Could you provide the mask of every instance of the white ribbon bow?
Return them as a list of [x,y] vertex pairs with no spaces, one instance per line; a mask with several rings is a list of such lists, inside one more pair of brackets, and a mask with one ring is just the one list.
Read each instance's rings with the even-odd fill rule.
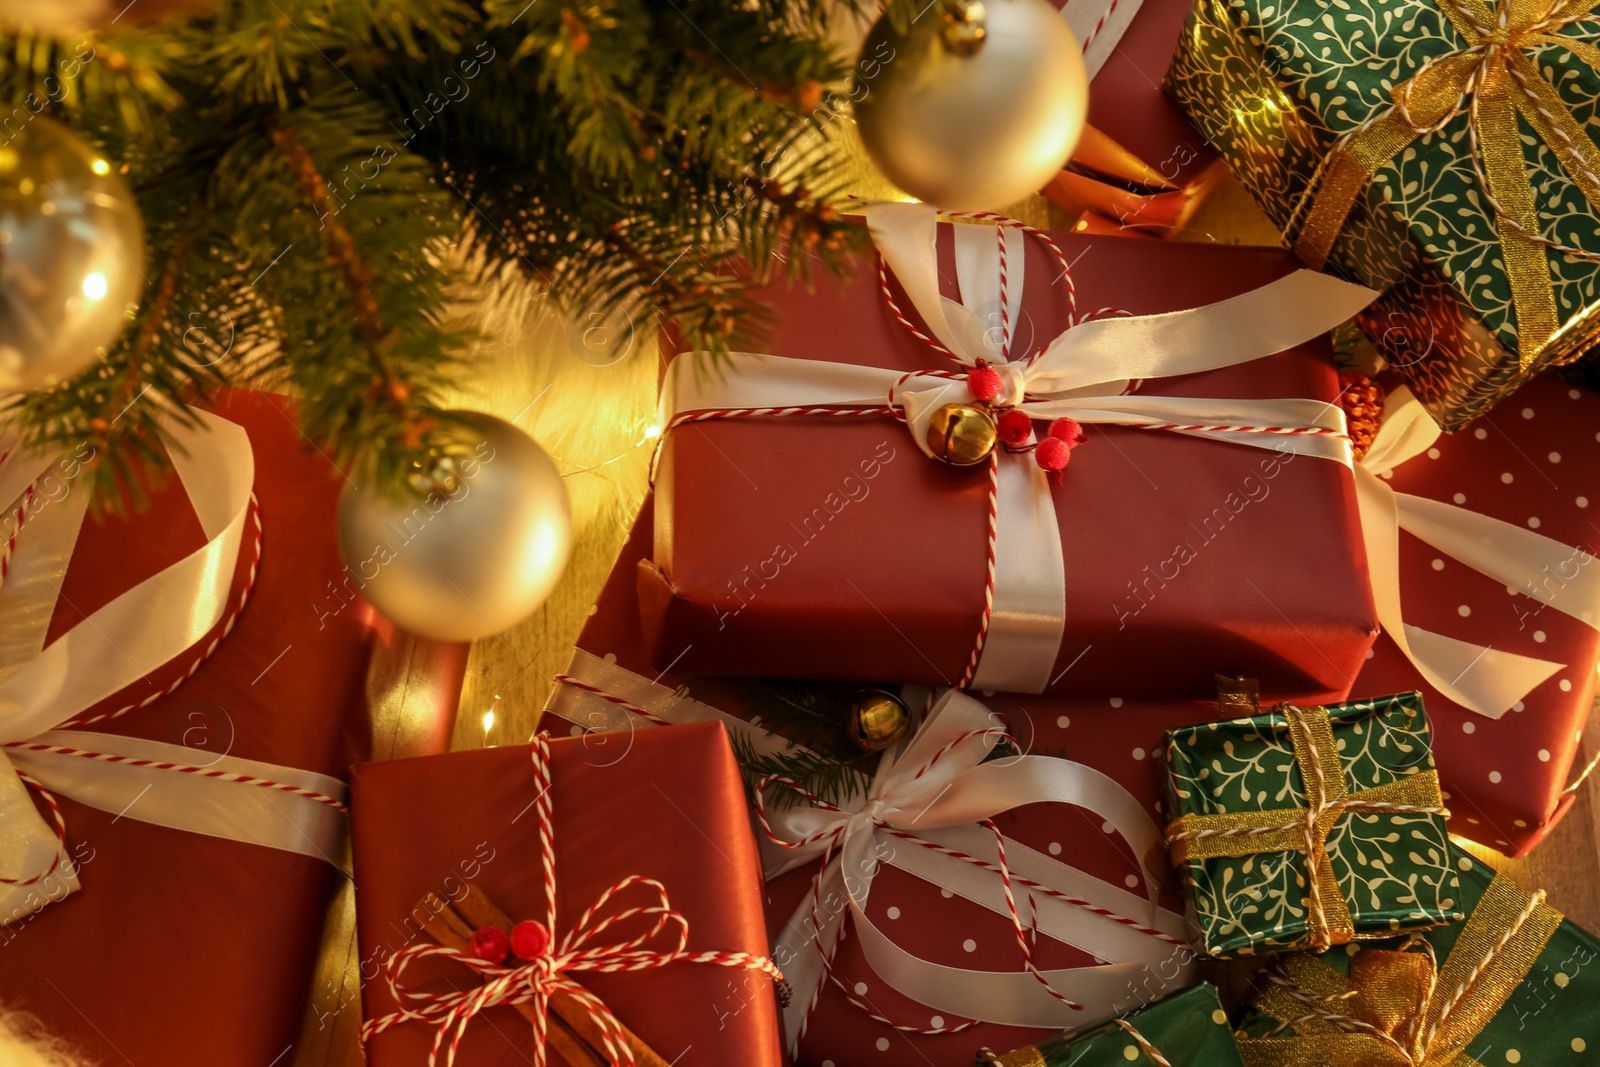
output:
[[1400,593],[1399,533],[1402,529],[1475,570],[1594,627],[1600,627],[1600,570],[1593,555],[1530,530],[1464,508],[1396,491],[1381,476],[1432,446],[1442,432],[1410,390],[1402,387],[1388,394],[1382,425],[1358,468],[1356,483],[1376,609],[1380,624],[1429,684],[1452,701],[1475,712],[1495,719],[1566,664],[1494,649],[1432,632],[1405,622]]
[[[164,433],[174,465],[207,538],[204,546],[115,598],[45,648],[45,636],[87,507],[90,487],[56,478],[61,494],[34,501],[32,516],[20,531],[0,600],[0,780],[0,876],[16,884],[0,884],[0,924],[12,922],[79,888],[78,867],[58,835],[42,818],[20,775],[25,773],[49,791],[135,820],[327,858],[338,854],[343,822],[344,783],[330,776],[222,755],[196,766],[197,750],[178,745],[106,734],[54,729],[194,646],[220,621],[227,605],[250,507],[254,468],[250,443],[241,426],[197,410],[198,426],[172,419]],[[0,464],[0,499],[14,500],[51,475],[57,457],[16,455]],[[240,787],[245,780],[274,782],[279,788]],[[193,768],[177,774],[167,764]]]
[[[1168,983],[1185,981],[1195,955],[1181,942],[1182,918],[1158,908],[1159,885],[1142,863],[1162,850],[1159,831],[1135,798],[1114,780],[1088,766],[1063,759],[1026,755],[984,762],[1004,733],[1000,721],[974,698],[947,689],[911,738],[885,753],[866,797],[842,811],[802,805],[769,816],[772,835],[795,845],[767,862],[767,878],[828,856],[811,893],[778,937],[773,953],[795,990],[784,1020],[793,1045],[802,1034],[848,915],[867,961],[878,976],[897,991],[937,1010],[1006,1025],[1053,1028],[1094,1025],[1159,995]],[[995,832],[978,824],[1003,811],[1043,801],[1072,804],[1093,812],[1126,840],[1141,861],[1145,897],[1139,897],[1062,864],[1046,893],[1023,886],[1037,931],[1115,964],[1041,971],[981,971],[935,964],[898,945],[869,919],[867,905],[879,861],[893,864],[1011,919],[1002,876],[997,872]],[[1006,839],[1006,867],[1016,876],[1036,881],[1038,854]],[[1146,930],[1062,898],[1068,895],[1142,924]],[[818,908],[818,901],[848,900],[845,908]],[[951,854],[951,850],[985,861],[985,867]],[[1144,979],[1160,975],[1153,988],[1141,988]]]
[[[1013,227],[954,226],[960,302],[940,294],[936,264],[937,212],[923,204],[870,204],[866,210],[873,241],[939,345],[963,368],[986,362],[999,370],[1005,390],[996,404],[1014,404],[1034,418],[1154,428],[1352,464],[1342,411],[1336,405],[1307,399],[1247,400],[1127,394],[1134,381],[1206,371],[1262,358],[1312,339],[1355,314],[1376,296],[1372,290],[1304,269],[1250,292],[1203,307],[1155,315],[1115,317],[1077,323],[1049,342],[1037,356],[1024,362],[1006,362],[1007,324],[1016,320],[1011,294],[1024,288],[1023,234]],[[1065,625],[1065,559],[1047,475],[1026,454],[996,456],[994,597],[990,624],[980,657],[966,688],[1037,693],[1047,688]],[[662,390],[662,426],[685,412],[884,405],[891,395],[904,413],[918,447],[927,452],[925,427],[933,409],[946,402],[971,399],[963,380],[866,366],[733,352],[727,374],[694,374],[692,359],[669,363]],[[1006,308],[997,327],[981,313],[987,308]]]

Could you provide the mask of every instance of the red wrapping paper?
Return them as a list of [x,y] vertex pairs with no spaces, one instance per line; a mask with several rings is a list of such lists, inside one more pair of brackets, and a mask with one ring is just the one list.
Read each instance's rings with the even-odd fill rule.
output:
[[[0,929],[0,1002],[38,1014],[48,1027],[97,1062],[175,1065],[271,1064],[295,1045],[327,900],[341,876],[331,865],[305,856],[156,826],[59,798],[68,826],[67,846],[80,864],[80,891]],[[352,759],[443,749],[448,741],[467,646],[421,644],[378,623],[358,600],[338,611],[327,586],[344,577],[333,536],[339,477],[328,462],[304,446],[284,398],[230,390],[212,408],[245,428],[254,448],[264,539],[257,584],[233,631],[192,677],[167,698],[91,729],[187,745],[201,764],[222,753],[340,776]],[[171,477],[154,493],[147,511],[125,519],[85,520],[48,634],[51,641],[110,600],[205,542],[181,483]],[[362,715],[369,677],[395,673],[397,651],[411,659],[406,672],[430,677],[436,711],[399,732]],[[91,711],[112,711],[162,689],[187,669],[210,638]],[[248,572],[248,549],[235,573],[234,597]]]
[[[1354,686],[1358,695],[1420,689],[1432,724],[1436,760],[1451,819],[1450,830],[1516,857],[1532,848],[1570,807],[1573,797],[1564,796],[1594,696],[1600,636],[1593,627],[1467,567],[1404,532],[1400,544],[1401,591],[1407,622],[1435,632],[1510,652],[1568,664],[1496,721],[1459,707],[1428,685],[1387,635],[1380,638]],[[1455,504],[1538,532],[1595,556],[1600,553],[1594,518],[1600,495],[1594,476],[1600,453],[1600,397],[1546,374],[1523,387],[1511,401],[1394,470],[1390,485],[1396,490]],[[1560,573],[1540,578],[1553,589],[1560,589]]]
[[[1106,773],[1131,792],[1162,826],[1162,778],[1157,763],[1166,730],[1217,718],[1214,701],[1141,702],[1114,696],[1076,700],[999,693],[983,701],[1002,718],[1024,751],[1073,759]],[[997,915],[960,897],[953,897],[892,866],[882,865],[869,898],[869,914],[880,928],[926,958],[955,967],[1016,971],[1021,965],[1012,927]],[[970,1067],[976,1048],[1011,1049],[1041,1040],[1050,1032],[988,1024],[953,1034],[927,1035],[901,1032],[868,1017],[831,984],[825,984],[801,1045],[796,1067],[906,1062],[936,1067]],[[576,644],[580,652],[651,679],[667,689],[710,700],[714,691],[719,710],[746,719],[731,686],[675,671],[659,673],[651,667],[640,630],[634,568],[649,550],[654,504],[648,501]],[[1119,836],[1105,832],[1102,820],[1086,809],[1058,804],[1029,806],[1000,815],[995,821],[1004,834],[1119,886],[1138,883],[1138,860]],[[849,932],[834,960],[841,979],[880,1014],[898,1023],[926,1028],[953,1027],[962,1021],[897,994],[871,972]],[[785,874],[765,886],[767,929],[774,939],[807,896],[817,867],[811,865]],[[579,734],[601,721],[588,713],[599,706],[571,687],[559,687],[540,727],[553,733]],[[1077,949],[1040,937],[1036,959],[1041,968],[1088,965],[1096,962]],[[1184,906],[1177,882],[1169,878],[1161,904],[1180,913]],[[640,723],[639,738],[686,728],[648,729]],[[1160,986],[1160,975],[1150,977],[1152,995]]]
[[[606,889],[631,874],[655,878],[665,885],[673,908],[688,918],[689,949],[765,952],[760,865],[747,817],[742,784],[720,724],[694,724],[673,729],[552,741],[550,750],[557,889],[556,938]],[[420,936],[412,910],[429,891],[459,900],[462,881],[471,881],[514,920],[546,918],[533,771],[527,746],[511,746],[358,767],[353,772],[358,927],[363,961],[363,1003],[368,1020],[396,1010],[386,983],[376,975],[388,957]],[[783,1061],[772,981],[756,972],[679,962],[658,970],[615,974],[584,972],[573,975],[649,1046],[677,1067],[777,1067]],[[473,1022],[459,1050],[459,1067],[527,1064],[530,1027],[511,1007],[500,1005]],[[434,1031],[426,1025],[408,1022],[376,1035],[366,1047],[372,1067],[418,1067],[426,1062]],[[429,959],[406,971],[412,988],[439,990],[471,980],[470,972],[449,961]],[[634,935],[635,925],[616,926],[617,941]],[[638,900],[620,897],[618,911]]]
[[[791,416],[721,419],[685,425],[664,435],[658,470],[653,564],[640,567],[641,609],[655,664],[690,672],[952,684],[961,678],[978,631],[984,598],[988,486],[983,468],[957,470],[927,459],[892,417]],[[1217,670],[1251,674],[1271,690],[1345,696],[1376,630],[1349,471],[1336,463],[1302,456],[1286,463],[1273,451],[1116,426],[1092,426],[1053,495],[1066,557],[1066,624],[1051,676],[1060,695],[1108,693],[1161,699],[1205,697]],[[1153,313],[1203,305],[1250,290],[1297,269],[1292,256],[1277,250],[1055,235],[1073,269],[1079,307]],[[760,297],[776,314],[765,351],[797,359],[820,359],[915,370],[941,359],[892,318],[870,265],[845,280],[821,280],[814,294],[775,288]],[[1145,383],[1145,392],[1187,396],[1334,399],[1338,387],[1324,338],[1286,353],[1238,367]],[[1062,331],[1067,311],[1059,268],[1038,241],[1030,241],[1014,350],[1029,351]],[[942,225],[939,274],[954,296],[953,238]]]

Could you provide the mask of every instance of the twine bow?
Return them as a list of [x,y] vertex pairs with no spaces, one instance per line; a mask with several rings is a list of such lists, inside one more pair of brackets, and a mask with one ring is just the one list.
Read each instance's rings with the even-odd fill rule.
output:
[[[1247,1067],[1310,1067],[1336,1063],[1359,1064],[1363,1067],[1479,1067],[1465,1051],[1525,979],[1563,917],[1545,903],[1543,891],[1529,895],[1505,879],[1496,877],[1466,922],[1442,967],[1436,965],[1431,946],[1416,935],[1407,945],[1420,944],[1426,952],[1365,950],[1352,957],[1348,979],[1313,955],[1292,954],[1256,1005],[1280,1024],[1264,1037],[1239,1036],[1240,1051]],[[1292,1027],[1295,1036],[1278,1036]]]
[[1517,118],[1520,112],[1591,206],[1600,212],[1600,151],[1526,51],[1544,45],[1559,45],[1600,71],[1600,48],[1559,31],[1591,19],[1597,0],[1500,0],[1492,10],[1483,0],[1434,0],[1464,41],[1463,48],[1433,58],[1393,91],[1394,104],[1340,139],[1323,164],[1324,177],[1312,200],[1295,251],[1312,267],[1322,267],[1357,197],[1378,170],[1419,137],[1439,129],[1462,110],[1468,112],[1473,166],[1493,214],[1512,294],[1523,366],[1528,368],[1557,335],[1559,320],[1546,250],[1599,263],[1600,255],[1550,240],[1540,233],[1532,179],[1527,168]]
[[1279,707],[1289,734],[1307,802],[1305,807],[1207,814],[1186,814],[1170,825],[1166,834],[1174,863],[1220,857],[1239,857],[1278,852],[1302,852],[1307,856],[1308,872],[1305,903],[1310,946],[1319,950],[1354,939],[1354,923],[1336,877],[1327,846],[1329,834],[1345,815],[1360,813],[1445,815],[1436,771],[1426,770],[1356,792],[1349,791],[1326,709],[1319,706],[1306,709],[1285,703]]
[[[609,1061],[619,1067],[636,1067],[636,1060],[624,1036],[622,1024],[606,1005],[570,976],[577,971],[609,973],[657,969],[679,961],[762,971],[781,984],[783,975],[768,957],[739,951],[688,951],[688,920],[672,908],[665,886],[653,879],[633,874],[610,886],[540,957],[511,966],[485,961],[460,950],[432,944],[415,944],[392,957],[385,970],[386,983],[400,1010],[364,1024],[361,1041],[406,1021],[424,1021],[437,1026],[427,1064],[434,1067],[448,1039],[444,1065],[451,1067],[469,1024],[482,1010],[499,1005],[529,1004],[534,1008],[532,1064],[544,1067],[548,1004],[553,995],[567,994],[590,1012],[599,1029]],[[548,737],[541,732],[530,746],[534,771],[543,879],[553,930],[556,886]],[[480,986],[443,993],[418,992],[403,983],[406,970],[417,961],[434,956],[457,960],[485,979]],[[624,940],[602,941],[608,930],[640,917],[651,924],[649,929]],[[616,899],[637,886],[647,895],[647,902],[623,908]]]

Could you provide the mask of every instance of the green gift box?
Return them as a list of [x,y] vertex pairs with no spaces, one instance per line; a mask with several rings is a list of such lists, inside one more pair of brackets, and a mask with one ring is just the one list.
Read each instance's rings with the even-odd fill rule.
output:
[[1542,892],[1530,894],[1463,851],[1452,848],[1452,860],[1460,869],[1461,903],[1468,913],[1466,921],[1375,946],[1285,957],[1242,1027],[1239,1043],[1247,1067],[1319,1067],[1336,1062],[1365,1067],[1476,1067],[1489,1064],[1572,1065],[1593,1063],[1600,1048],[1600,967],[1600,941],[1569,922],[1545,902]]
[[1260,714],[1253,693],[1223,692],[1223,711],[1242,717],[1169,731],[1166,746],[1170,823],[1166,834],[1174,864],[1183,870],[1190,892],[1191,917],[1205,951],[1220,958],[1312,948],[1381,937],[1459,919],[1457,877],[1449,862],[1446,823],[1420,693],[1320,707],[1283,706]]
[[1600,152],[1588,131],[1600,124],[1600,49],[1587,42],[1589,0],[1453,0],[1197,0],[1168,72],[1167,87],[1311,267],[1327,266],[1384,294],[1357,319],[1364,331],[1446,430],[1454,430],[1498,402],[1543,367],[1576,359],[1600,337]]
[[1243,1067],[1231,1027],[1213,986],[1203,983],[1112,1022],[1077,1034],[1069,1034],[999,1056],[985,1055],[979,1062],[1007,1067],[1122,1067],[1167,1063],[1172,1067]]

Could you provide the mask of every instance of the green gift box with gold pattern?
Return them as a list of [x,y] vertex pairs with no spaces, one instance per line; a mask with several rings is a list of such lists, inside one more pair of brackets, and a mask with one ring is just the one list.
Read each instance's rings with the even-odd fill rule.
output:
[[1242,1067],[1239,1051],[1227,1017],[1220,1004],[1216,987],[1203,983],[1112,1022],[1080,1033],[1069,1034],[1002,1055],[984,1054],[979,1063],[1011,1067],[1160,1067]]
[[1542,892],[1530,894],[1463,851],[1453,848],[1467,920],[1414,936],[1314,955],[1297,953],[1277,961],[1238,1037],[1246,1067],[1322,1067],[1334,1063],[1369,1067],[1483,1067],[1506,1064],[1551,1067],[1593,1064],[1600,1052],[1600,941],[1567,921],[1544,901]]
[[1414,693],[1335,705],[1303,707],[1287,704],[1260,714],[1253,691],[1223,690],[1222,711],[1237,718],[1169,731],[1166,741],[1169,808],[1168,846],[1189,887],[1191,918],[1204,951],[1216,958],[1320,948],[1433,926],[1460,918],[1458,881],[1449,859],[1445,817],[1420,695]]
[[1600,337],[1600,156],[1593,137],[1600,125],[1600,49],[1591,12],[1597,0],[1229,0],[1197,0],[1168,72],[1167,87],[1309,264],[1361,282],[1383,293],[1357,322],[1446,430],[1454,430],[1498,402],[1543,367],[1576,359]]

